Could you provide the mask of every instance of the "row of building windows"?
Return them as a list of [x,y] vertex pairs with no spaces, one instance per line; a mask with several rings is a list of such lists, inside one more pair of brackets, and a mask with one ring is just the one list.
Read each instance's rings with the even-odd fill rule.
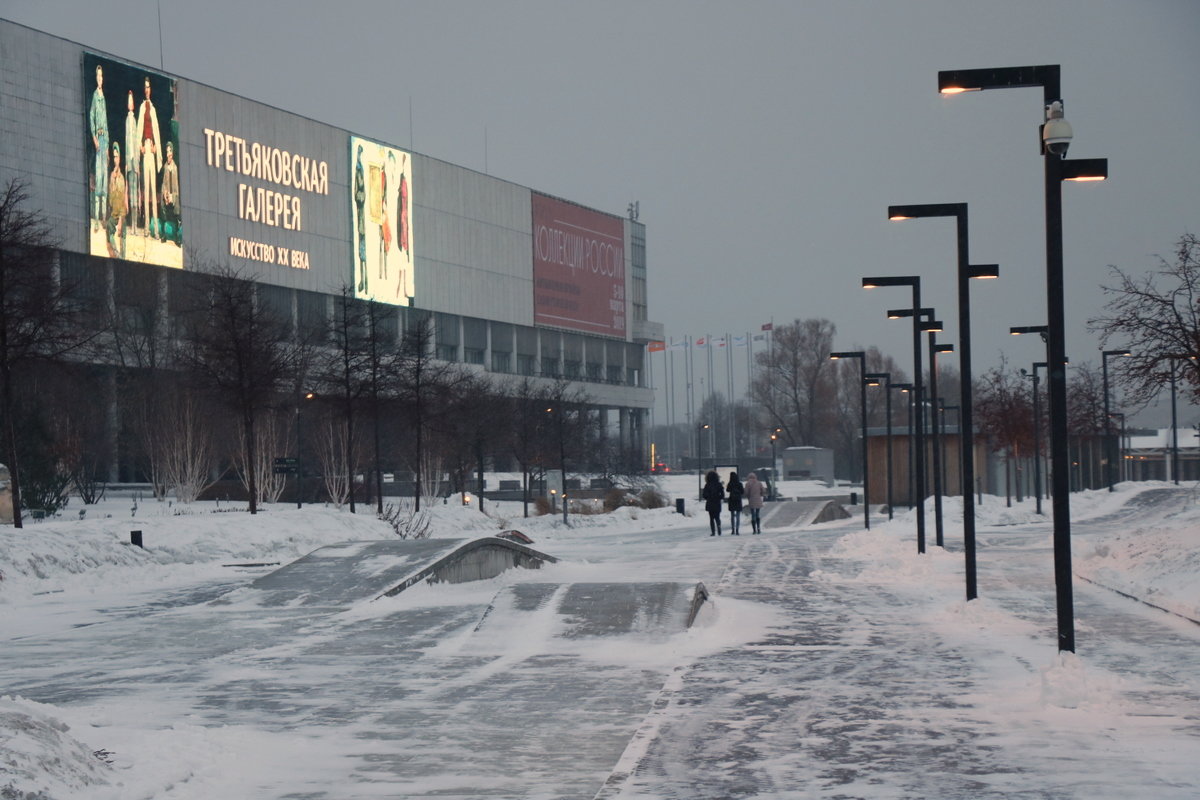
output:
[[[495,372],[642,387],[644,350],[641,345],[551,329],[543,329],[419,309],[388,306],[377,329],[385,345],[399,343],[401,332],[432,316],[435,339],[434,353],[440,360],[478,365]],[[61,278],[75,287],[80,296],[98,308],[112,308],[124,330],[149,335],[157,321],[156,309],[166,308],[170,333],[179,333],[171,323],[177,321],[197,280],[205,280],[205,275],[62,252],[59,261]],[[279,319],[292,321],[302,335],[321,337],[340,313],[342,297],[267,284],[258,284],[256,291],[257,302]],[[350,312],[358,316],[370,310],[366,301],[348,300]]]

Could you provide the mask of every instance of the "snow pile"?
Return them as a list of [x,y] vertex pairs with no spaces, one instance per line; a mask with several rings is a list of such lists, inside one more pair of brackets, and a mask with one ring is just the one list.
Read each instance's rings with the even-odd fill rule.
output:
[[3,734],[4,747],[0,749],[0,796],[8,800],[43,800],[108,784],[111,771],[103,751],[93,754],[90,749],[70,735],[70,728],[55,716],[57,708],[7,695],[0,697],[0,730]]
[[1143,525],[1132,526],[1080,547],[1074,566],[1077,574],[1089,580],[1200,623],[1200,508],[1192,502],[1182,511],[1172,516]]

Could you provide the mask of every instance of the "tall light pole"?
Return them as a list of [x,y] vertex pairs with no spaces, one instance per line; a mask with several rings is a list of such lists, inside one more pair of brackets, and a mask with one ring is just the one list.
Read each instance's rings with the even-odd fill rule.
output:
[[[937,363],[936,356],[940,353],[953,351],[953,344],[937,344],[936,333],[943,329],[942,322],[934,319],[935,315],[933,308],[922,308],[918,310],[923,321],[920,326],[922,330],[928,333],[929,398],[927,402],[919,402],[918,412],[922,417],[922,424],[924,424],[925,407],[930,408],[929,428],[932,441],[931,453],[933,462],[932,466],[935,528],[935,542],[938,547],[944,547],[944,530],[942,497],[943,491],[942,458],[938,428],[935,417],[938,398],[937,379]],[[912,317],[912,309],[891,309],[887,313],[889,319]]]
[[1131,351],[1127,349],[1102,350],[1102,372],[1103,406],[1105,418],[1105,475],[1109,493],[1114,491],[1114,475],[1113,468],[1114,464],[1113,443],[1110,407],[1110,396],[1107,361],[1109,357],[1128,357],[1132,355]]
[[1067,160],[1063,157],[1074,134],[1063,116],[1059,65],[1030,66],[944,71],[938,72],[938,90],[944,94],[1004,88],[1039,87],[1043,89],[1044,121],[1039,130],[1043,158],[1046,230],[1046,272],[1048,324],[1051,462],[1054,518],[1054,544],[1058,650],[1075,651],[1070,531],[1070,467],[1067,410],[1061,183],[1065,180],[1101,180],[1107,177],[1107,159],[1085,159]]
[[959,321],[960,413],[961,472],[963,485],[963,526],[966,596],[969,601],[977,596],[975,517],[974,485],[975,481],[974,458],[971,353],[971,340],[969,283],[972,278],[986,279],[998,277],[999,269],[997,265],[971,265],[969,258],[969,225],[968,206],[965,202],[944,204],[919,204],[890,206],[888,210],[888,219],[894,221],[934,217],[954,217],[956,221],[957,283],[957,297]]
[[770,435],[770,439],[772,451],[771,478],[769,495],[769,499],[773,501],[777,499],[776,486],[778,479],[777,468],[776,444],[781,428],[775,428]]
[[908,478],[907,496],[909,500],[909,507],[913,507],[913,499],[915,495],[914,481],[915,475],[914,461],[915,453],[912,434],[913,428],[913,404],[912,399],[913,385],[909,383],[890,383],[890,389],[894,389],[908,395],[906,408],[907,418],[906,439],[908,443],[908,464],[907,468]]
[[702,438],[703,431],[709,429],[709,424],[700,422],[697,426],[696,443],[696,451],[698,486],[698,502],[703,501],[703,489],[702,485],[703,475],[703,462],[701,454]]
[[893,519],[893,454],[892,429],[891,382],[890,372],[868,373],[865,378],[875,381],[872,385],[878,386],[882,385],[885,389],[886,441],[886,501],[889,521]]
[[1118,477],[1119,481],[1125,481],[1129,479],[1125,466],[1126,460],[1124,454],[1126,445],[1125,440],[1125,425],[1126,415],[1122,412],[1113,412],[1110,417],[1119,418],[1120,422],[1119,435],[1117,454],[1121,468]]
[[[945,405],[943,400],[939,397],[938,402],[940,417],[940,430],[942,454],[942,467],[944,472],[947,464],[947,459],[945,455],[946,421],[946,412],[952,410],[957,413],[960,412],[960,407],[956,405]],[[960,489],[960,495],[964,494],[960,472],[959,477]],[[943,474],[943,485],[946,486],[946,480]],[[959,428],[961,429],[961,418],[960,416]]]
[[862,459],[864,522],[864,527],[869,530],[870,526],[869,503],[869,471],[868,467],[866,389],[866,353],[862,351],[843,351],[830,353],[829,358],[835,360],[850,358],[858,359],[860,368],[860,400],[862,435],[861,455]]
[[[914,402],[919,409],[922,396],[922,365],[920,315],[921,304],[920,297],[920,276],[878,276],[862,278],[862,287],[866,289],[893,286],[907,286],[911,288],[912,296],[913,340],[913,364],[914,368],[913,387]],[[916,523],[918,553],[925,553],[925,530],[924,507],[925,490],[924,475],[924,445],[923,426],[920,413],[916,417],[915,431],[910,429],[910,436],[916,439],[913,445],[915,455]]]
[[[1042,516],[1041,457],[1040,434],[1039,384],[1040,380],[1037,371],[1039,367],[1048,368],[1048,362],[1038,362],[1033,365],[1032,374],[1021,369],[1021,375],[1029,375],[1032,379],[1034,426],[1034,456],[1036,513]],[[1036,325],[1034,326],[1010,326],[1010,335],[1016,336],[1031,334],[1039,334],[1044,344],[1048,342],[1048,325]],[[1049,354],[1047,345],[1047,359]]]
[[548,407],[546,411],[555,415],[557,422],[558,441],[560,454],[561,492],[563,519],[564,526],[569,526],[568,515],[568,506],[566,480],[564,427],[564,410],[561,404],[555,407]]

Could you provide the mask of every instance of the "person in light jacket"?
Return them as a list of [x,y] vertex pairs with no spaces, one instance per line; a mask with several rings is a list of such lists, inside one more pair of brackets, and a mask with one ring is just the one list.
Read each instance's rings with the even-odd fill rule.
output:
[[757,473],[751,472],[745,483],[745,490],[746,504],[749,511],[753,534],[761,534],[761,522],[760,518],[764,497],[764,485],[758,478]]
[[705,501],[705,507],[709,515],[710,525],[710,536],[721,536],[720,518],[722,505],[725,497],[724,489],[715,471],[709,471],[706,476],[705,485],[702,492],[702,497]]

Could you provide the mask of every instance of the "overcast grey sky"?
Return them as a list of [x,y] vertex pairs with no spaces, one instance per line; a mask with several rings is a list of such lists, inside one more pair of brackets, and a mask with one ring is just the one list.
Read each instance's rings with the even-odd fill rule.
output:
[[[1075,129],[1071,157],[1108,157],[1111,179],[1103,184],[1064,185],[1064,227],[1068,304],[1068,352],[1074,363],[1100,358],[1084,321],[1101,310],[1108,264],[1150,269],[1182,233],[1200,231],[1200,3],[1195,0],[964,0],[797,2],[654,0],[470,2],[161,0],[163,66],[169,72],[622,216],[635,199],[648,232],[651,315],[673,336],[751,332],[767,321],[824,316],[837,324],[839,348],[877,345],[909,366],[905,323],[884,319],[884,310],[907,303],[904,289],[863,291],[859,279],[868,274],[921,274],[925,299],[947,323],[946,340],[957,341],[952,220],[888,223],[885,208],[894,203],[968,202],[972,262],[1000,264],[1002,278],[972,287],[976,372],[995,364],[1002,350],[1018,366],[1042,358],[1040,340],[1006,335],[1009,325],[1045,324],[1042,168],[1036,138],[1042,112],[1040,89],[1010,90],[942,97],[935,90],[938,69],[1061,63],[1067,118]],[[11,19],[150,66],[160,63],[158,5],[154,0],[5,0],[2,14]]]

